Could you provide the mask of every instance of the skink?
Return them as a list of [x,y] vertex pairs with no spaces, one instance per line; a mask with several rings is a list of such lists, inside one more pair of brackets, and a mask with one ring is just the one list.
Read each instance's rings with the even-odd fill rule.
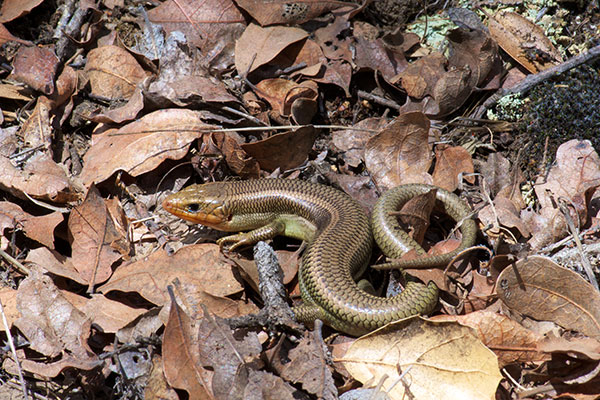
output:
[[426,252],[401,229],[395,217],[390,215],[412,197],[436,189],[437,199],[443,204],[445,212],[456,221],[461,221],[462,242],[456,250],[442,255],[419,258],[395,263],[399,267],[444,265],[460,252],[475,243],[477,227],[473,219],[468,218],[471,210],[457,196],[440,188],[419,184],[402,185],[385,193],[374,208],[370,221],[358,203],[345,193],[327,186],[296,180],[272,179],[260,179],[246,181],[209,183],[201,185],[193,185],[167,197],[163,203],[164,209],[183,219],[228,232],[251,231],[221,238],[218,243],[232,250],[280,235],[301,239],[308,243],[299,272],[299,283],[303,304],[293,309],[296,319],[307,324],[318,319],[338,330],[357,337],[393,321],[413,315],[430,313],[437,304],[438,289],[432,281],[427,286],[409,279],[403,293],[389,298],[378,297],[361,290],[355,281],[370,260],[373,237],[387,257],[398,258],[412,248],[420,255]]

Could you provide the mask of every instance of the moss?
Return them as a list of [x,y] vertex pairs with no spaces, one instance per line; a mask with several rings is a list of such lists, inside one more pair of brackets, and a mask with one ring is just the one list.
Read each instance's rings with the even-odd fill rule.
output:
[[[517,149],[527,145],[528,158],[521,160],[528,166],[535,166],[537,171],[545,169],[548,165],[539,165],[544,153],[545,144],[548,140],[547,163],[553,162],[556,151],[559,145],[571,139],[589,139],[597,152],[600,148],[600,112],[600,97],[598,93],[600,86],[599,62],[593,66],[584,65],[535,87],[529,94],[524,104],[523,115],[520,119],[506,118],[517,123],[517,137],[515,144]],[[498,115],[509,116],[511,111],[498,107]]]

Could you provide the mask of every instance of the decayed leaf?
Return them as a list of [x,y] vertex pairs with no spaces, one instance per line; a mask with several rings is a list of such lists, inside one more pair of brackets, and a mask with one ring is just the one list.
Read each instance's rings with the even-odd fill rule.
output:
[[251,72],[275,58],[276,56],[288,46],[308,37],[308,33],[300,28],[279,26],[263,28],[255,24],[251,23],[237,41],[235,51],[235,63],[237,71],[241,76]]
[[50,249],[54,249],[54,230],[59,223],[64,219],[60,212],[55,212],[42,216],[34,216],[25,212],[16,204],[9,202],[0,202],[0,235],[7,229],[23,229],[24,233],[30,238],[37,241]]
[[99,183],[107,179],[116,171],[123,170],[132,176],[136,176],[152,170],[165,159],[178,159],[184,157],[188,150],[188,146],[196,139],[202,136],[210,126],[201,122],[201,114],[191,110],[179,109],[167,109],[156,111],[146,115],[140,119],[127,125],[116,131],[110,131],[101,135],[86,154],[84,158],[84,167],[80,175],[81,179],[87,187],[93,182]]
[[22,82],[39,91],[47,95],[51,95],[55,90],[54,82],[55,76],[59,66],[59,61],[57,57],[54,53],[53,47],[22,46],[18,51],[13,62],[13,69],[11,76],[16,80]]
[[281,372],[281,377],[294,383],[301,383],[304,390],[315,395],[320,399],[337,399],[337,390],[335,387],[331,371],[327,363],[324,345],[313,337],[313,333],[308,333],[296,347],[289,352],[290,363],[285,364]]
[[245,19],[241,12],[232,0],[207,0],[200,2],[192,0],[167,0],[147,13],[150,21],[161,25],[169,34],[175,31],[183,32],[191,45],[198,47],[203,50],[208,61],[218,61],[218,69],[224,69],[232,64],[233,54],[233,45],[241,34],[245,26]]
[[552,321],[566,329],[577,331],[596,339],[600,338],[600,294],[593,287],[578,274],[558,265],[548,258],[539,256],[532,256],[507,267],[499,276],[497,282],[498,295],[509,308],[538,320],[545,321]]
[[93,362],[98,360],[86,343],[90,333],[91,321],[81,312],[74,307],[62,294],[49,277],[45,275],[37,268],[31,268],[31,274],[20,284],[17,295],[17,306],[22,316],[14,323],[28,340],[32,349],[51,358],[56,357],[66,352],[75,359],[84,362]]
[[540,27],[518,14],[511,12],[501,12],[489,18],[489,26],[490,34],[500,46],[506,52],[524,67],[532,73],[540,71],[562,62],[562,57]]
[[355,129],[341,130],[334,130],[332,133],[332,142],[338,149],[344,152],[341,156],[351,167],[358,167],[363,162],[365,146],[368,140],[387,125],[388,121],[382,118],[367,118],[360,121],[351,128]]
[[286,24],[301,24],[320,15],[332,10],[346,6],[351,10],[357,8],[356,4],[346,3],[339,1],[290,1],[284,2],[277,0],[238,0],[237,3],[253,17],[261,25]]
[[[341,361],[354,378],[373,387],[383,379],[383,387],[388,393],[391,399],[405,399],[407,395],[422,399],[492,399],[502,377],[499,370],[496,356],[480,342],[471,329],[455,323],[437,323],[418,318],[413,318],[395,322],[356,340]],[[405,374],[402,382],[397,382],[401,374]]]
[[133,93],[136,87],[147,75],[145,71],[131,54],[121,47],[112,46],[104,46],[91,50],[88,54],[87,61],[85,69],[88,73],[93,94],[100,97],[110,99],[117,99],[129,98]]
[[[434,184],[451,192],[457,189],[460,183],[459,178],[460,174],[472,174],[474,171],[473,161],[468,151],[462,146],[449,147],[439,146],[436,149],[436,165],[432,176]],[[464,178],[474,184],[473,176]]]
[[103,295],[93,294],[90,299],[67,291],[61,291],[66,299],[89,318],[91,322],[102,328],[102,331],[106,333],[114,333],[128,324],[144,313],[144,309],[130,307],[122,303],[107,298]]
[[21,168],[15,167],[10,159],[4,156],[0,156],[0,185],[0,189],[7,191],[17,197],[26,199],[25,193],[37,199],[53,201],[59,203],[65,203],[77,199],[78,195],[75,191],[65,173],[64,169],[57,164],[47,155],[39,153],[29,159],[25,165]]
[[125,240],[115,225],[97,188],[92,184],[83,203],[75,208],[71,212],[68,223],[69,232],[72,237],[72,264],[81,276],[91,287],[108,280],[112,272],[111,265],[123,256],[114,244],[119,241]]
[[53,130],[51,124],[50,109],[46,101],[38,101],[32,113],[22,126],[20,130],[20,133],[23,138],[25,145],[29,148],[41,147],[50,157],[51,155],[52,136]]
[[415,112],[400,115],[379,133],[368,140],[365,150],[365,161],[370,174],[377,183],[381,189],[389,189],[405,183],[431,183],[431,177],[427,172],[431,164],[432,157],[428,141],[430,123],[428,118],[423,113]]
[[200,312],[200,305],[204,303],[211,312],[224,317],[239,316],[245,309],[244,304],[224,297],[242,291],[242,286],[234,277],[231,265],[220,252],[218,246],[213,244],[199,244],[184,247],[171,256],[162,250],[155,252],[147,258],[119,267],[108,282],[98,289],[102,294],[113,290],[138,292],[141,296],[157,305],[165,305],[169,300],[166,291],[166,287],[171,284],[177,283],[178,295],[185,297],[186,303],[193,317]]
[[34,8],[43,2],[43,0],[4,0],[0,6],[0,23],[9,22],[22,16],[27,14]]
[[562,201],[575,209],[570,212],[576,225],[583,223],[587,220],[588,205],[592,192],[600,186],[600,158],[589,141],[574,139],[562,144],[557,150],[555,163],[546,177],[541,177],[534,187],[541,208],[539,212],[537,224],[532,227],[533,236],[529,243],[534,250],[563,237],[567,231],[565,219],[557,206]]
[[476,311],[468,314],[456,316],[448,315],[442,315],[431,318],[436,321],[456,321],[463,325],[473,328],[473,331],[486,346],[495,352],[498,357],[500,367],[516,363],[535,362],[544,361],[550,359],[550,355],[546,353],[541,352],[538,347],[544,336],[527,329],[515,321],[503,315],[488,311]]
[[355,46],[356,52],[355,62],[359,70],[370,69],[374,71],[380,71],[385,80],[390,80],[407,67],[408,63],[402,50],[397,47],[387,46],[383,39],[378,37],[378,29],[364,22],[356,22],[354,25],[354,35],[356,42]]
[[162,343],[163,365],[164,374],[170,386],[185,390],[189,393],[190,398],[199,399],[213,399],[210,382],[212,373],[202,367],[199,356],[197,331],[189,318],[174,300],[171,304],[168,321],[166,325]]
[[260,163],[261,168],[268,171],[272,171],[279,168],[283,171],[291,169],[299,166],[305,162],[317,136],[318,132],[311,126],[305,126],[292,131],[276,134],[266,139],[257,142],[241,144],[241,148]]

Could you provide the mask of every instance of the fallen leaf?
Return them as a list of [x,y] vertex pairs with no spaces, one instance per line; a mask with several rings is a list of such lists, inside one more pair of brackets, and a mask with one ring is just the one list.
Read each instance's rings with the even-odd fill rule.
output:
[[1,22],[0,24],[0,46],[3,45],[8,42],[13,41],[28,46],[33,46],[33,43],[32,43],[28,41],[22,40],[12,35],[5,27]]
[[368,140],[387,125],[389,121],[383,118],[367,118],[360,121],[350,129],[333,130],[332,135],[332,141],[336,148],[343,152],[341,156],[347,164],[356,168],[363,162],[364,156],[365,146]]
[[[492,399],[502,378],[499,370],[496,356],[480,342],[471,329],[455,323],[437,323],[418,318],[410,318],[387,325],[356,340],[342,359],[340,360],[353,377],[363,383],[373,387],[381,382],[391,399],[405,399],[407,395],[415,398],[448,399]],[[402,381],[398,382],[403,373]]]
[[145,400],[179,400],[177,393],[173,388],[169,386],[164,374],[162,357],[156,353],[152,358],[152,370],[148,378],[148,382],[145,386],[143,395]]
[[[243,140],[244,139],[232,132],[213,132],[210,137],[217,148],[219,148],[222,153],[229,168],[234,172],[241,177],[249,179],[255,179],[259,177],[260,173],[260,167],[259,162],[248,154],[242,147]],[[207,140],[206,135],[204,140]]]
[[288,46],[292,44],[300,41],[308,37],[308,33],[302,29],[294,27],[276,26],[263,28],[255,24],[251,23],[246,28],[243,34],[236,42],[235,55],[235,62],[236,68],[239,74],[245,76],[273,59]]
[[305,162],[317,136],[318,132],[311,126],[306,126],[290,131],[276,134],[266,139],[257,142],[241,144],[241,148],[260,163],[261,168],[268,171],[272,171],[278,168],[284,171],[300,166]]
[[504,11],[489,18],[489,29],[491,35],[501,48],[530,72],[535,73],[555,65],[559,64],[563,61],[561,56],[552,43],[546,36],[542,28],[518,14]]
[[[459,186],[461,174],[474,174],[474,167],[472,158],[468,151],[463,146],[456,146],[452,147],[446,146],[436,146],[436,164],[432,176],[434,185],[438,186],[453,193]],[[474,176],[467,176],[463,178],[473,185],[474,181]]]
[[210,383],[212,373],[203,367],[200,361],[197,329],[192,323],[189,317],[179,306],[176,302],[172,300],[168,320],[166,324],[162,342],[163,368],[166,379],[170,386],[187,391],[191,399],[209,399],[214,398],[211,394],[212,389]]
[[85,70],[88,73],[92,90],[92,94],[99,97],[114,100],[127,99],[133,94],[136,86],[146,78],[147,74],[134,57],[124,49],[120,47],[111,45],[96,48],[91,50],[88,54]]
[[428,118],[423,113],[415,112],[400,115],[380,132],[369,139],[365,148],[365,162],[370,174],[383,191],[407,183],[431,183],[431,178],[428,172],[432,159],[430,148],[428,142],[430,123]]
[[34,8],[41,4],[44,0],[4,0],[0,6],[0,23],[10,22],[11,21],[27,14]]
[[431,318],[434,321],[456,321],[462,325],[470,327],[480,340],[498,356],[499,363],[501,368],[507,365],[518,363],[526,363],[546,361],[551,358],[549,354],[540,351],[539,346],[539,342],[543,340],[544,336],[527,329],[515,321],[503,315],[483,310],[474,312],[464,315],[441,315]]
[[356,4],[337,1],[320,1],[284,2],[273,0],[237,0],[238,5],[246,11],[261,25],[286,24],[301,24],[329,11],[345,7],[352,9],[358,8]]
[[8,287],[0,288],[0,301],[3,308],[3,312],[6,317],[7,321],[9,327],[12,327],[13,323],[20,317],[20,313],[17,307],[17,290]]
[[54,81],[59,65],[59,61],[54,52],[54,46],[47,47],[29,46],[21,46],[17,52],[13,61],[13,70],[10,76],[17,81],[25,83],[35,90],[37,90],[47,95],[51,95],[55,90]]
[[165,159],[178,159],[184,157],[188,151],[188,147],[193,141],[206,133],[211,126],[201,122],[201,114],[191,110],[179,109],[166,109],[153,112],[115,131],[108,131],[98,137],[84,157],[84,166],[80,176],[85,186],[89,186],[93,182],[99,183],[109,178],[115,171],[123,170],[134,177],[152,170]]
[[116,228],[113,220],[109,215],[106,205],[97,188],[92,184],[83,203],[72,210],[68,222],[69,233],[72,238],[72,264],[84,280],[92,287],[107,280],[111,276],[113,263],[120,259],[122,255],[113,243],[124,239]]
[[600,294],[593,287],[578,274],[560,266],[548,258],[539,256],[531,256],[507,267],[499,276],[497,282],[497,288],[498,294],[504,303],[511,309],[540,321],[552,321],[566,329],[577,331],[596,339],[600,338]]
[[38,242],[51,249],[54,249],[54,231],[58,224],[64,220],[63,215],[58,211],[42,216],[34,216],[25,212],[16,204],[9,202],[0,202],[0,234],[6,229],[23,229],[26,236]]

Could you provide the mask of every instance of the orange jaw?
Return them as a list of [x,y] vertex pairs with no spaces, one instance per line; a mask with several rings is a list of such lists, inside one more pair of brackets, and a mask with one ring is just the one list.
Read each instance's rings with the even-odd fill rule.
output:
[[162,206],[168,212],[180,218],[190,222],[199,224],[217,229],[222,229],[228,223],[228,217],[224,215],[221,203],[208,204],[204,204],[202,208],[194,211],[188,211],[186,204],[181,203],[176,197],[169,196],[163,201]]

